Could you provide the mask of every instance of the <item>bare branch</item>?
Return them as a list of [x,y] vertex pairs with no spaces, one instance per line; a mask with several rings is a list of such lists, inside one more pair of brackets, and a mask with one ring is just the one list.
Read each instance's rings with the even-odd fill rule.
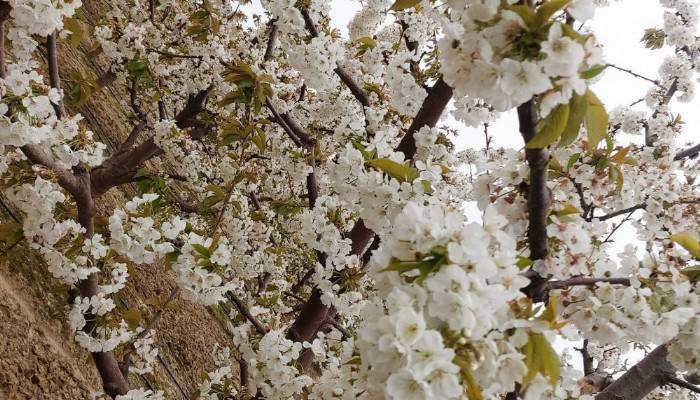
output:
[[641,203],[636,205],[623,209],[598,217],[591,217],[591,219],[597,219],[603,221],[623,215],[634,211],[640,209],[646,209],[647,205],[646,203]]
[[[50,86],[60,91],[61,90],[60,83],[60,77],[58,65],[58,58],[56,44],[56,34],[55,32],[47,37],[48,59],[48,65]],[[58,119],[61,119],[65,112],[63,102],[61,99],[57,105],[52,103]]]
[[667,382],[667,377],[674,372],[674,369],[667,359],[667,349],[666,345],[660,345],[640,361],[621,376],[596,395],[595,400],[640,400],[649,393],[656,388]]
[[668,374],[665,378],[667,382],[681,387],[688,390],[692,391],[692,392],[700,394],[700,387],[699,387],[688,382],[675,376],[675,374]]
[[270,31],[268,40],[265,53],[264,52],[263,62],[268,62],[271,58],[276,44],[278,29],[275,18],[271,23]]
[[679,161],[688,158],[692,159],[697,157],[700,152],[700,143],[680,151],[676,153],[674,157],[674,161]]
[[601,278],[579,277],[575,277],[564,280],[550,281],[546,283],[547,290],[564,289],[574,286],[594,286],[600,283],[604,283],[617,284],[625,286],[630,286],[630,278]]
[[[540,149],[526,149],[526,158],[530,168],[529,182],[527,193],[528,215],[529,222],[528,229],[528,243],[530,251],[530,259],[537,260],[545,258],[548,253],[547,218],[551,202],[549,190],[547,186],[547,174],[549,158],[548,149]],[[529,142],[535,135],[536,119],[536,111],[533,101],[528,101],[517,108],[520,130],[525,143]],[[545,285],[547,279],[529,269],[528,279],[532,282],[522,291],[535,301],[542,301],[546,295]]]
[[252,315],[248,309],[242,302],[233,292],[230,291],[226,293],[226,297],[233,303],[241,314],[255,327],[259,334],[264,335],[268,332],[266,328]]
[[653,84],[661,88],[665,88],[656,80],[654,80],[647,77],[641,75],[629,69],[623,68],[616,65],[609,63],[605,63],[606,66],[626,73],[637,78],[644,80]]

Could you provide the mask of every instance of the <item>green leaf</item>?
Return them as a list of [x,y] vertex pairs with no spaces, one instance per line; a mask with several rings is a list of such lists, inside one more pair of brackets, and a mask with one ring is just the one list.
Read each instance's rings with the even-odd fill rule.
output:
[[132,330],[137,328],[139,326],[143,319],[141,312],[137,309],[130,309],[123,312],[122,318]]
[[543,313],[539,317],[540,320],[550,322],[550,324],[555,323],[557,316],[557,294],[553,291],[550,295],[548,300],[547,305]]
[[685,233],[678,233],[670,236],[669,239],[673,241],[678,244],[684,248],[696,259],[700,259],[700,244],[697,239],[693,236],[689,234]]
[[523,386],[526,388],[538,372],[549,379],[551,385],[555,385],[559,379],[560,375],[560,358],[556,352],[543,334],[531,332],[530,331],[527,344],[521,350],[525,357],[525,363],[528,371],[523,381]]
[[585,94],[586,104],[587,102],[585,120],[588,137],[588,143],[589,149],[593,149],[597,147],[598,143],[607,137],[608,119],[608,115],[603,104],[593,92],[589,89]]
[[72,47],[77,48],[81,41],[83,33],[82,23],[76,18],[66,18],[64,21],[64,28],[70,32],[71,32],[70,42]]
[[537,10],[536,17],[538,26],[544,25],[549,19],[553,15],[558,11],[565,7],[571,0],[550,0],[541,5]]
[[358,39],[357,38],[356,42],[360,43],[362,46],[370,49],[374,49],[377,45],[377,42],[371,37],[362,37]]
[[558,217],[563,217],[569,215],[575,214],[579,214],[581,212],[577,207],[572,204],[568,202],[564,203],[564,207],[559,210],[554,212],[554,214]]
[[534,149],[543,148],[553,143],[559,139],[567,125],[570,109],[569,104],[562,104],[556,107],[545,119],[540,122],[538,131],[534,138],[529,141],[526,146],[529,149]]
[[420,175],[418,171],[407,164],[402,164],[387,158],[382,158],[380,159],[375,159],[367,161],[366,164],[389,175],[389,176],[402,182],[411,182]]
[[535,30],[537,27],[537,20],[535,12],[532,8],[525,5],[512,5],[509,9],[517,14],[525,23],[530,29]]
[[598,64],[585,71],[580,74],[581,78],[586,79],[591,79],[597,76],[604,71],[607,67],[607,65],[602,64]]
[[172,269],[172,265],[176,262],[181,253],[178,249],[174,251],[166,254],[164,258],[164,262],[166,270],[167,271],[171,270]]
[[132,78],[134,78],[138,81],[141,81],[147,83],[151,81],[151,76],[147,64],[141,59],[138,56],[133,59],[127,63],[126,68]]
[[266,136],[264,132],[259,132],[258,135],[253,136],[251,139],[261,153],[264,153],[266,148]]
[[354,148],[358,150],[362,154],[364,161],[368,161],[372,159],[376,156],[376,150],[368,151],[367,151],[365,146],[358,140],[352,140],[352,144]]
[[517,257],[516,266],[521,270],[522,270],[530,266],[534,263],[533,260],[530,259],[526,257],[520,256]]
[[581,155],[581,153],[574,153],[569,159],[567,163],[567,170],[571,169],[572,166],[580,159]]
[[435,191],[434,190],[429,180],[423,180],[422,179],[421,184],[425,193],[427,194],[431,194]]
[[409,8],[414,7],[420,3],[420,0],[396,0],[392,6],[391,6],[390,10],[395,11],[400,11]]
[[270,208],[277,214],[283,216],[289,216],[298,214],[304,211],[307,207],[306,203],[300,201],[294,198],[283,200],[273,200],[270,204]]
[[194,243],[190,245],[202,256],[208,259],[211,255],[209,248],[199,244]]
[[618,166],[612,163],[609,167],[610,181],[615,183],[616,187],[615,190],[615,194],[620,194],[622,189],[624,185],[624,176],[622,172]]
[[575,93],[574,93],[569,103],[569,109],[570,107],[569,115],[566,126],[563,131],[557,147],[566,147],[576,140],[580,131],[580,128],[586,114],[587,104],[584,97]]
[[643,36],[641,40],[645,45],[645,47],[653,50],[662,48],[664,46],[666,35],[665,31],[663,29],[649,28],[645,30],[645,31]]

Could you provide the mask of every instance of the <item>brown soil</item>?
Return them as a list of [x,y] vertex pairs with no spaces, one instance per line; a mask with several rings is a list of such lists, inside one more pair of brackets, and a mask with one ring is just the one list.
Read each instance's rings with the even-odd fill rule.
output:
[[[0,258],[0,399],[90,399],[92,394],[101,390],[99,376],[88,353],[75,344],[66,327],[66,319],[68,295],[67,288],[52,278],[43,262],[25,244],[21,244]],[[226,346],[228,338],[224,327],[228,320],[220,307],[208,308],[178,297],[174,300],[175,308],[164,312],[156,327],[156,344],[161,352],[153,373],[142,377],[132,374],[129,378],[131,388],[144,387],[164,391],[167,399],[189,399],[213,365],[211,351],[216,343]],[[86,124],[107,147],[108,152],[112,152],[127,135],[131,126],[128,120],[129,110],[121,105],[119,98],[129,98],[115,87],[109,86],[92,95],[84,106],[70,112],[84,115]],[[174,276],[160,265],[134,266],[126,289],[118,294],[123,306],[140,310],[145,319],[142,325],[157,311],[145,302],[149,299],[168,295],[175,286]],[[93,46],[84,40],[76,49],[64,42],[59,42],[59,60],[62,77],[70,77],[74,71],[96,78],[109,68],[101,56],[86,55]],[[98,214],[105,217],[135,194],[134,187],[126,186],[103,195],[97,202]],[[84,2],[83,10],[88,21],[96,21],[106,8],[103,0]],[[0,222],[8,220],[12,216],[0,207]]]
[[34,311],[42,302],[21,288],[15,287],[16,282],[0,273],[0,399],[83,399],[90,398],[90,393],[99,388],[99,380],[93,368],[84,368],[85,362],[91,362],[88,354],[78,349],[62,332],[62,325],[57,321]]

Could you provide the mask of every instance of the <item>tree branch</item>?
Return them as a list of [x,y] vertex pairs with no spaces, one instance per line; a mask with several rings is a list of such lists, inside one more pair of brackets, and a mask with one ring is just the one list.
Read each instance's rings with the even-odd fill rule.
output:
[[581,277],[568,278],[570,279],[551,281],[547,282],[545,286],[547,290],[564,289],[574,286],[594,286],[600,283],[604,283],[617,284],[625,286],[630,286],[631,284],[629,278],[603,278]]
[[692,391],[692,392],[700,394],[700,387],[697,386],[677,377],[673,373],[669,373],[665,378],[666,382],[676,385],[688,390]]
[[[118,152],[114,154],[99,166],[94,168],[91,173],[92,194],[96,196],[103,194],[112,187],[131,182],[139,167],[155,156],[162,154],[162,150],[156,145],[152,137],[126,152]],[[198,126],[201,124],[195,117],[204,110],[205,102],[212,88],[210,87],[190,96],[185,106],[175,118],[176,124],[180,129],[186,129]],[[197,138],[203,133],[194,129],[190,134],[193,138]]]
[[[539,149],[526,149],[526,158],[530,168],[527,196],[528,214],[528,244],[530,251],[530,259],[534,261],[545,258],[548,254],[547,217],[551,202],[547,180],[547,174],[549,158],[549,153],[547,149],[541,148]],[[525,143],[529,142],[535,135],[536,122],[536,111],[533,101],[528,101],[517,108],[520,130]],[[544,301],[546,278],[529,269],[528,277],[532,282],[522,291],[535,301]]]
[[700,152],[700,143],[680,151],[676,153],[674,157],[674,161],[678,161],[682,160],[686,158],[690,158],[692,159],[697,157]]
[[649,78],[636,73],[633,71],[629,69],[623,68],[616,65],[610,63],[606,63],[605,65],[612,68],[631,75],[637,78],[644,80],[653,84],[663,89],[664,87],[660,85],[658,81]]
[[[48,36],[47,41],[48,56],[47,57],[49,74],[50,86],[56,89],[60,92],[61,91],[60,82],[60,77],[58,65],[58,58],[56,44],[56,34],[55,32]],[[61,99],[58,104],[52,104],[58,119],[61,119],[65,113],[64,105]]]
[[[364,107],[370,107],[369,97],[361,87],[357,84],[349,73],[345,69],[337,65],[334,71],[341,81],[346,85],[353,95],[362,106],[364,111]],[[307,29],[310,33],[312,38],[315,38],[319,36],[318,31],[309,14],[307,9],[302,9],[301,12]]]
[[640,361],[621,376],[596,395],[595,400],[640,400],[649,393],[656,388],[667,382],[667,377],[674,372],[674,367],[667,361],[667,349],[666,345],[660,345]]
[[259,334],[264,335],[268,332],[266,328],[252,315],[248,309],[242,302],[233,292],[230,291],[226,293],[226,297],[234,304],[240,313],[242,315],[255,327]]

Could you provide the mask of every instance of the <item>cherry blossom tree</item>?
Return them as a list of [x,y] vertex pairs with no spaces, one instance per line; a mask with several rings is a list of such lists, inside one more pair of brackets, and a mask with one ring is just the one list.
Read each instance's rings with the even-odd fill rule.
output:
[[[202,399],[588,399],[697,398],[700,367],[700,277],[698,145],[683,148],[683,123],[670,107],[671,101],[691,101],[698,70],[697,5],[686,0],[662,0],[665,25],[645,30],[642,46],[674,49],[653,79],[607,62],[589,22],[606,0],[366,0],[349,25],[347,39],[330,26],[328,0],[264,0],[265,16],[241,13],[242,0],[108,1],[98,22],[85,19],[80,0],[4,0],[0,2],[1,175],[4,195],[23,218],[1,224],[6,253],[22,240],[44,258],[52,275],[75,289],[67,319],[76,341],[92,355],[107,397],[119,399],[162,399],[162,392],[128,386],[128,375],[149,373],[157,356],[157,318],[134,325],[113,299],[129,280],[129,265],[149,264],[156,275],[166,267],[176,273],[180,293],[207,305],[232,302],[231,342],[215,351],[216,367],[198,389]],[[79,110],[88,96],[108,85],[122,95],[123,106],[131,111],[131,133],[112,151],[96,139]],[[441,124],[449,114],[466,126],[486,126],[513,108],[517,111],[521,150],[492,148],[458,151],[454,149],[455,130]],[[62,81],[56,41],[88,42],[110,65],[99,81]],[[604,105],[591,88],[608,67],[622,69],[650,87],[645,98],[633,106]],[[133,184],[140,193],[110,215],[96,215],[102,194]],[[632,226],[638,238],[626,241],[614,236],[624,223]],[[476,202],[482,218],[468,219],[463,203]],[[634,348],[645,355],[629,366],[625,356]],[[640,145],[623,141],[621,133],[643,136]],[[555,339],[577,344],[575,350],[553,345]],[[581,352],[583,366],[573,362],[572,351]]]

